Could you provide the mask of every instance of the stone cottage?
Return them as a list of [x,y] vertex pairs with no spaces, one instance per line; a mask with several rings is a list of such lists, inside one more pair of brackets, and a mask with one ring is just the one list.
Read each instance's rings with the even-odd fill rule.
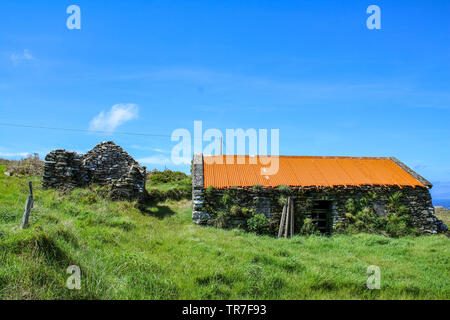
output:
[[100,185],[105,185],[111,187],[111,194],[114,198],[123,199],[133,199],[144,200],[146,193],[145,189],[146,177],[146,168],[141,166],[124,150],[113,142],[109,141],[100,143],[84,155],[73,152],[60,149],[52,151],[46,156],[45,161],[43,179],[43,188],[69,189],[77,187],[82,187],[92,183]]
[[[295,211],[294,215],[296,219],[310,218],[319,230],[324,233],[332,233],[336,224],[345,219],[347,199],[358,200],[370,194],[378,195],[371,200],[371,206],[378,215],[386,215],[387,198],[400,190],[402,194],[402,203],[408,207],[414,226],[424,233],[435,233],[444,232],[448,229],[435,215],[429,190],[432,184],[395,158],[341,157],[281,156],[277,157],[278,171],[272,175],[264,175],[264,166],[258,161],[250,161],[250,156],[230,156],[215,156],[204,156],[196,153],[193,160],[192,182],[193,192],[193,221],[198,224],[210,224],[215,217],[214,207],[227,190],[232,196],[234,201],[242,207],[249,207],[259,213],[263,213],[269,218],[275,214],[280,214],[281,210],[278,199],[280,198],[280,186],[288,186],[293,198]],[[246,222],[244,217],[237,214],[229,223],[234,227]]]

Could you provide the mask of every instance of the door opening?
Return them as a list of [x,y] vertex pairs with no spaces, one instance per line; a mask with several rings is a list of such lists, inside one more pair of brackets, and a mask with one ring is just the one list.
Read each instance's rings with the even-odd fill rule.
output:
[[316,226],[319,231],[323,234],[329,234],[331,230],[331,222],[332,202],[330,201],[314,201],[312,212],[312,221]]

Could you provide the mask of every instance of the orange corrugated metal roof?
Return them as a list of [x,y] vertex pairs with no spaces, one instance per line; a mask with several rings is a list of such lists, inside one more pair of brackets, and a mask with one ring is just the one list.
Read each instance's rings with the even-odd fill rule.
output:
[[252,186],[257,184],[269,187],[276,187],[282,185],[309,187],[314,186],[323,187],[346,186],[377,185],[417,186],[424,187],[424,184],[390,158],[381,158],[333,157],[293,156],[279,156],[279,168],[277,173],[272,175],[261,175],[261,168],[270,166],[258,160],[256,164],[251,164],[249,156],[224,156],[204,156],[204,187],[212,186],[216,188],[225,188],[235,186]]

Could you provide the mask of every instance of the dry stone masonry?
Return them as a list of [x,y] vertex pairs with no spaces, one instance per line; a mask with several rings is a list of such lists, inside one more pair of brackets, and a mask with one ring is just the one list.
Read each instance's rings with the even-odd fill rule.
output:
[[[289,196],[294,200],[294,217],[296,221],[295,227],[299,229],[306,219],[315,220],[318,226],[329,233],[334,232],[346,219],[347,210],[346,205],[350,198],[356,201],[371,199],[366,207],[372,207],[374,212],[380,216],[387,216],[387,208],[395,194],[401,194],[400,205],[407,207],[413,226],[423,234],[445,233],[449,228],[439,219],[435,215],[430,192],[431,184],[395,158],[389,158],[424,185],[420,186],[381,185],[379,184],[352,186],[337,185],[332,187],[314,186],[308,187],[288,186]],[[260,185],[242,187],[234,186],[218,188],[205,185],[205,176],[211,173],[211,168],[206,172],[202,154],[196,154],[193,159],[192,178],[193,211],[192,216],[194,223],[204,225],[215,225],[218,217],[226,216],[226,220],[221,218],[220,223],[223,227],[232,228],[246,225],[249,216],[244,214],[237,214],[223,204],[225,195],[232,200],[233,205],[238,208],[245,208],[265,215],[277,231],[283,206],[279,200],[287,196],[286,191],[281,190],[277,187],[264,187]],[[240,165],[235,164],[237,171]]]
[[70,189],[77,187],[82,187],[92,183],[111,187],[111,194],[114,198],[121,199],[133,199],[144,200],[146,193],[145,189],[146,173],[146,168],[141,166],[124,150],[113,142],[109,141],[100,143],[90,151],[84,155],[75,152],[63,150],[55,150],[46,155],[43,178],[43,188]]
[[[330,204],[330,219],[329,223],[330,231],[334,230],[338,223],[345,219],[346,209],[346,203],[348,199],[358,200],[371,193],[375,193],[378,197],[371,202],[375,212],[379,215],[386,215],[387,198],[400,190],[403,196],[401,202],[410,209],[410,214],[414,225],[422,234],[433,234],[447,232],[448,228],[441,220],[436,217],[429,190],[422,187],[405,187],[401,188],[393,186],[361,186],[363,187],[307,188],[292,187],[290,196],[294,199],[295,217],[299,228],[304,219],[312,218],[313,204],[319,202]],[[275,221],[275,225],[278,226],[279,218],[282,208],[278,200],[283,193],[276,188],[235,187],[231,189],[212,189],[208,195],[206,189],[200,187],[193,190],[193,221],[198,224],[210,224],[215,216],[207,209],[214,207],[219,203],[225,192],[229,193],[241,208],[252,208],[258,213],[262,213]],[[247,222],[241,217],[234,217],[228,221],[230,228],[245,224]]]
[[89,182],[89,173],[82,165],[82,155],[69,151],[60,149],[49,152],[45,159],[43,178],[43,188],[69,189],[85,185]]

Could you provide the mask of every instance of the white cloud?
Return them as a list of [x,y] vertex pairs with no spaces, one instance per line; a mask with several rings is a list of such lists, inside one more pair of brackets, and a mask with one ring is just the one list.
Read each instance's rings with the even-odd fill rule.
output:
[[154,151],[154,152],[170,154],[171,153],[170,151],[158,148],[149,147],[145,146],[137,145],[132,145],[129,147],[137,150],[146,151]]
[[20,63],[24,61],[28,61],[35,60],[34,56],[30,53],[28,49],[24,49],[22,53],[15,53],[11,54],[10,58],[14,65],[18,65]]
[[128,121],[137,118],[139,110],[137,105],[133,104],[115,104],[108,112],[102,111],[90,122],[90,130],[95,131],[105,131],[111,133],[119,126]]
[[152,156],[144,158],[138,159],[138,162],[142,164],[151,165],[173,165],[173,163],[170,158],[166,157],[162,155],[154,155],[156,156]]
[[156,152],[163,153],[170,153],[170,151],[165,150],[157,148],[153,148],[152,150]]

